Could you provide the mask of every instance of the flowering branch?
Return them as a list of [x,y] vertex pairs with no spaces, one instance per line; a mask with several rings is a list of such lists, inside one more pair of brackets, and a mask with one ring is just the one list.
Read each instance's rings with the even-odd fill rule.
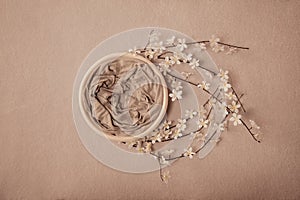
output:
[[[239,119],[244,126],[253,138],[256,141],[260,143],[260,142],[254,135],[251,130],[247,125],[242,119]],[[200,85],[189,81],[176,76],[169,73],[168,74],[168,75],[173,76],[173,77],[185,82],[186,82],[197,87]],[[217,97],[206,89],[202,88],[203,90],[204,91],[219,102],[222,103],[222,101]],[[233,114],[234,113],[227,105],[226,108],[228,112]],[[236,95],[236,92],[235,93]]]
[[[229,44],[221,42],[216,42],[217,44],[224,45],[229,47],[241,49],[248,50],[250,49],[247,47],[243,47]],[[207,40],[203,40],[201,41],[192,42],[188,42],[185,44],[189,45],[196,44],[208,43],[211,41]],[[166,46],[166,48],[169,48],[177,46],[174,44],[172,45]]]
[[[160,70],[162,74],[171,84],[171,92],[169,95],[171,101],[181,100],[183,96],[182,86],[180,80],[201,89],[210,96],[202,106],[203,110],[198,113],[192,110],[186,110],[186,114],[187,118],[179,119],[176,125],[169,121],[164,122],[163,127],[158,129],[155,135],[143,138],[128,145],[138,148],[139,152],[149,153],[157,158],[160,166],[159,170],[161,180],[165,182],[170,177],[168,173],[163,173],[161,165],[165,164],[169,161],[184,157],[194,158],[192,157],[201,151],[211,141],[218,131],[224,131],[224,125],[228,118],[236,126],[240,124],[244,126],[247,131],[255,141],[261,143],[258,138],[258,134],[254,134],[252,128],[260,129],[253,120],[249,120],[251,126],[248,125],[239,113],[239,107],[246,114],[246,110],[241,100],[244,94],[239,96],[228,80],[229,80],[228,72],[221,69],[217,72],[200,65],[199,60],[189,53],[183,53],[188,46],[193,45],[201,51],[209,48],[216,53],[228,50],[225,54],[230,54],[235,53],[238,49],[245,50],[249,50],[249,48],[221,42],[219,38],[213,36],[208,40],[190,42],[186,42],[186,38],[176,38],[174,36],[165,41],[159,41],[159,33],[153,30],[149,34],[149,38],[147,43],[144,48],[140,49],[136,48],[129,50],[130,53],[144,57],[153,63]],[[192,147],[188,147],[185,151],[178,156],[170,156],[166,159],[159,151],[158,155],[153,152],[152,147],[156,142],[159,143],[166,142],[182,138],[194,134],[194,141],[203,141],[198,149],[194,152]],[[175,65],[186,64],[193,69],[197,68],[202,69],[208,72],[210,77],[214,76],[219,78],[219,85],[213,93],[210,92],[210,83],[205,81],[201,83],[195,83],[187,79],[193,73],[185,73],[185,79],[172,74],[170,68]],[[207,127],[213,121],[210,121],[212,110],[217,106],[224,112],[222,122],[216,123],[217,128],[208,138],[208,133],[203,134],[202,130]],[[186,123],[196,115],[200,116],[199,126],[197,130],[186,134],[182,134],[186,127]],[[219,91],[222,93],[217,93]]]

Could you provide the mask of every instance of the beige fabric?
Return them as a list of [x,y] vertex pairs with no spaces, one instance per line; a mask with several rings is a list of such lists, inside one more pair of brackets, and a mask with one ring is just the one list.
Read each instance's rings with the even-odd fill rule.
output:
[[93,119],[101,129],[105,133],[118,136],[138,135],[144,132],[158,117],[161,111],[164,98],[163,88],[159,77],[147,63],[137,59],[133,56],[125,55],[127,56],[122,56],[111,62],[104,65],[100,63],[96,70],[87,82],[88,84],[85,89],[86,96],[85,100],[87,104],[86,109],[90,114]]

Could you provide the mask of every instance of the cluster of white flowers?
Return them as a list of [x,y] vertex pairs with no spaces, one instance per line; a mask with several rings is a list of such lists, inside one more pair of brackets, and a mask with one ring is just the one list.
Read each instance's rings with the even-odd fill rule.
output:
[[218,75],[220,78],[221,82],[219,86],[219,88],[225,92],[229,92],[227,91],[231,88],[231,84],[228,81],[229,76],[228,75],[228,71],[226,71],[224,72],[221,68],[220,71],[218,74]]
[[[251,127],[248,127],[242,118],[240,110],[244,108],[240,100],[229,81],[229,74],[227,70],[220,69],[218,73],[212,73],[207,70],[206,72],[209,79],[205,79],[201,83],[197,84],[187,81],[193,73],[189,72],[181,72],[184,78],[182,80],[190,83],[205,91],[211,95],[205,104],[200,107],[198,112],[189,108],[185,112],[185,118],[179,118],[175,124],[171,121],[165,121],[158,129],[153,136],[147,137],[147,140],[142,141],[135,141],[127,143],[130,148],[134,147],[140,152],[151,153],[153,145],[156,143],[177,139],[187,135],[193,135],[193,142],[207,142],[208,134],[207,127],[212,126],[217,132],[223,132],[227,126],[228,120],[235,126],[243,124],[255,138],[259,138],[259,133],[252,134],[250,130],[254,129],[259,130],[260,128],[253,120],[249,120]],[[149,41],[147,45],[144,49],[134,48],[129,50],[130,53],[143,56],[151,61],[153,61],[161,72],[167,79],[171,89],[169,96],[172,102],[183,99],[183,86],[181,81],[171,74],[171,70],[174,65],[184,64],[188,65],[191,69],[195,69],[200,66],[200,60],[195,58],[191,53],[187,53],[188,45],[193,44],[198,50],[202,51],[208,48],[215,52],[221,52],[228,50],[226,54],[231,54],[237,52],[238,48],[244,48],[222,43],[220,39],[214,35],[207,41],[191,42],[187,42],[185,38],[176,38],[174,35],[165,41],[159,41],[159,33],[153,30],[149,36]],[[197,121],[198,129],[193,132],[182,135],[187,128],[187,121],[195,118],[196,116],[200,118]],[[222,111],[224,120],[221,122],[217,123],[212,120],[210,115],[213,108]],[[190,145],[181,155],[181,157],[189,157],[191,160],[197,152]],[[217,97],[210,93],[210,88],[213,88],[214,79],[219,78],[218,92],[223,95]],[[169,165],[169,159],[163,154],[157,156],[161,165]],[[169,172],[164,172],[160,176],[165,183],[170,177]],[[211,139],[210,142],[218,143],[221,139]],[[171,47],[173,51],[169,50]]]

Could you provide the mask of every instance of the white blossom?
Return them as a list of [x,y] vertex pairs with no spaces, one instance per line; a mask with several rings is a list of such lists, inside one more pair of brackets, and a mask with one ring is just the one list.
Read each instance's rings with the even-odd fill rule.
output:
[[225,129],[224,123],[222,123],[216,124],[215,122],[214,126],[217,127],[217,131],[220,132],[224,131]]
[[235,113],[233,113],[231,119],[230,117],[230,121],[232,121],[234,126],[237,126],[238,124],[242,124],[241,120],[239,119],[241,119],[241,115],[239,115]]
[[227,81],[229,78],[227,69],[226,71],[225,71],[221,69],[220,68],[218,75],[217,73],[218,78],[219,76],[222,81]]
[[172,123],[172,121],[165,120],[163,124],[162,125],[162,129],[164,130],[168,130],[170,127]]
[[186,125],[186,119],[178,119],[178,124],[177,122],[176,128],[181,132],[185,130],[187,126]]
[[179,139],[177,138],[182,137],[182,134],[180,130],[179,129],[175,129],[173,132],[172,138],[173,137],[175,139]]
[[231,88],[231,84],[230,84],[226,81],[221,81],[221,83],[219,87],[221,89],[225,92],[226,92]]
[[185,116],[190,119],[192,119],[196,116],[197,116],[198,113],[196,111],[192,110],[186,110],[185,112]]
[[233,112],[237,113],[240,111],[238,110],[241,106],[241,105],[236,103],[235,100],[234,102],[233,100],[231,105],[228,105],[228,108]]
[[180,56],[176,53],[175,53],[171,56],[170,57],[170,58],[174,65],[175,64],[180,64],[181,63],[180,58]]
[[163,63],[165,65],[171,66],[175,64],[175,62],[171,59],[169,58],[171,57],[166,56]]
[[186,81],[192,74],[193,76],[193,73],[187,72],[181,72],[181,73],[184,77]]
[[201,128],[204,127],[202,128],[207,128],[208,126],[209,120],[208,119],[204,119],[202,117],[198,123],[200,129]]
[[177,90],[173,89],[172,91],[173,92],[169,94],[169,98],[170,96],[172,101],[183,99],[182,98],[182,91],[181,90]]
[[150,59],[153,59],[156,53],[157,53],[154,49],[148,48],[145,53],[145,56]]
[[217,43],[220,42],[220,38],[219,38],[214,35],[213,34],[209,40],[209,43],[211,47],[213,47],[219,44]]
[[187,62],[192,60],[192,56],[193,56],[190,52],[189,54],[181,53],[179,54],[179,55],[182,59],[184,63],[188,63]]
[[229,93],[225,93],[225,95],[228,100],[233,100],[237,101],[237,98],[235,94],[232,93],[234,92],[227,92]]
[[162,137],[160,133],[157,133],[152,139],[151,141],[153,145],[154,144],[157,142],[161,142]]
[[187,48],[186,42],[185,38],[181,39],[179,38],[177,39],[177,43],[176,47],[181,51],[182,51]]
[[173,131],[171,130],[164,130],[162,136],[166,139],[168,139],[171,134],[172,136]]
[[189,148],[185,150],[184,156],[187,157],[189,157],[191,160],[195,154],[195,151],[194,153],[192,147],[189,147]]
[[202,81],[201,83],[197,85],[198,88],[202,88],[204,90],[209,90],[209,88],[210,84],[205,81]]
[[203,42],[199,43],[195,43],[197,44],[193,45],[201,50],[205,50],[206,48],[206,44]]
[[194,58],[189,62],[189,67],[190,65],[192,69],[194,69],[199,66],[199,60]]
[[165,77],[167,73],[171,71],[170,66],[172,66],[174,64],[172,60],[169,60],[171,59],[167,56],[166,58],[165,56],[164,62],[159,63],[160,68],[161,66],[160,70],[163,74]]
[[165,49],[166,51],[166,47],[164,46],[162,41],[154,43],[153,43],[150,45],[148,46],[150,47],[156,51],[157,52],[162,53]]

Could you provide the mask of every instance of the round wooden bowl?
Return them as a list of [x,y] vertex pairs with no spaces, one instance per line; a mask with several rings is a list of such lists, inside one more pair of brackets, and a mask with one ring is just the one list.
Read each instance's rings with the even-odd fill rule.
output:
[[[168,104],[168,91],[166,83],[164,78],[162,74],[152,62],[145,58],[141,56],[127,53],[115,53],[106,56],[100,59],[92,65],[84,76],[82,80],[80,85],[79,98],[79,104],[80,110],[87,124],[98,133],[102,136],[114,141],[125,141],[123,142],[133,141],[139,138],[141,138],[151,134],[153,134],[153,130],[155,130],[160,124],[165,116]],[[84,89],[86,86],[92,75],[101,63],[108,63],[122,56],[124,56],[139,60],[147,64],[159,78],[161,83],[160,83],[163,87],[162,91],[163,93],[163,100],[162,104],[161,109],[157,118],[151,123],[147,129],[140,134],[132,136],[131,135],[125,136],[113,135],[109,133],[105,133],[100,127],[92,118],[89,110],[85,108],[84,101]]]

